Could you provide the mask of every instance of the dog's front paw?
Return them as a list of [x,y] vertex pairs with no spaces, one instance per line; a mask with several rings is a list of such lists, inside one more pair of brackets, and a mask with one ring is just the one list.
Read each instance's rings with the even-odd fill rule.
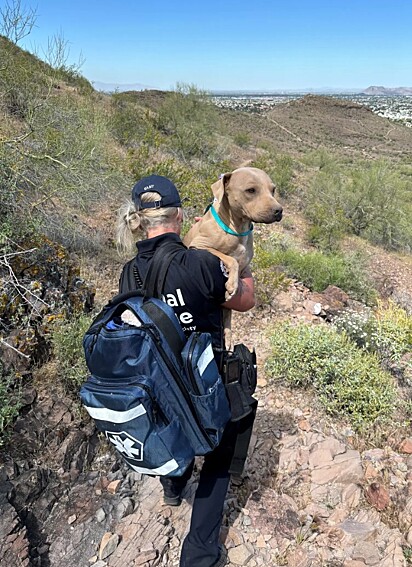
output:
[[226,290],[225,295],[225,300],[228,301],[235,295],[238,289],[238,283],[237,279],[232,278],[229,276],[225,286]]

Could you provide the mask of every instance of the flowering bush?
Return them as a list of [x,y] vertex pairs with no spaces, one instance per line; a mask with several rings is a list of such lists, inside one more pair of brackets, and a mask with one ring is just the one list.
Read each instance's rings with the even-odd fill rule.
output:
[[379,420],[384,421],[393,413],[395,398],[395,387],[391,375],[382,369],[376,355],[359,349],[345,332],[339,332],[332,327],[302,325],[292,326],[282,322],[274,327],[270,336],[274,355],[267,361],[267,371],[274,379],[283,380],[291,386],[313,387],[326,411],[331,414],[342,416],[349,420],[355,429],[361,430]]
[[338,331],[343,332],[359,347],[374,353],[378,356],[381,362],[395,373],[403,375],[407,372],[412,372],[412,363],[410,359],[403,364],[402,358],[412,351],[412,319],[406,311],[391,301],[384,303],[379,301],[375,310],[364,313],[360,313],[353,311],[348,311],[335,318],[333,322],[335,327]]

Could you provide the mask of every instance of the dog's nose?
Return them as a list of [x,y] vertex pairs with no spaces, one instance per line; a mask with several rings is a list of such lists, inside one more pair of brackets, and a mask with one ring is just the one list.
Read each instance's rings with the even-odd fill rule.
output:
[[275,222],[279,222],[282,218],[283,214],[283,208],[281,207],[277,208],[276,208],[274,212],[274,216]]

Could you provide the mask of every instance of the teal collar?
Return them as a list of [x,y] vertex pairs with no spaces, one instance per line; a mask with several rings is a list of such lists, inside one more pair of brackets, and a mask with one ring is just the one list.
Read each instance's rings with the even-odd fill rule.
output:
[[249,235],[253,230],[253,225],[251,222],[250,229],[244,232],[238,233],[234,231],[223,222],[214,208],[212,204],[209,204],[205,212],[209,210],[211,211],[212,215],[219,226],[221,228],[227,233],[230,234],[234,236],[240,237]]

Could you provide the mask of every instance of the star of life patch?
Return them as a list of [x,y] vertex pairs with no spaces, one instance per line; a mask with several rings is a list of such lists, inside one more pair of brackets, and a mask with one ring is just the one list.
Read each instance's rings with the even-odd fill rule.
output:
[[143,443],[124,431],[120,432],[112,432],[106,431],[105,434],[109,442],[112,443],[117,450],[119,452],[125,457],[139,461],[143,461]]

